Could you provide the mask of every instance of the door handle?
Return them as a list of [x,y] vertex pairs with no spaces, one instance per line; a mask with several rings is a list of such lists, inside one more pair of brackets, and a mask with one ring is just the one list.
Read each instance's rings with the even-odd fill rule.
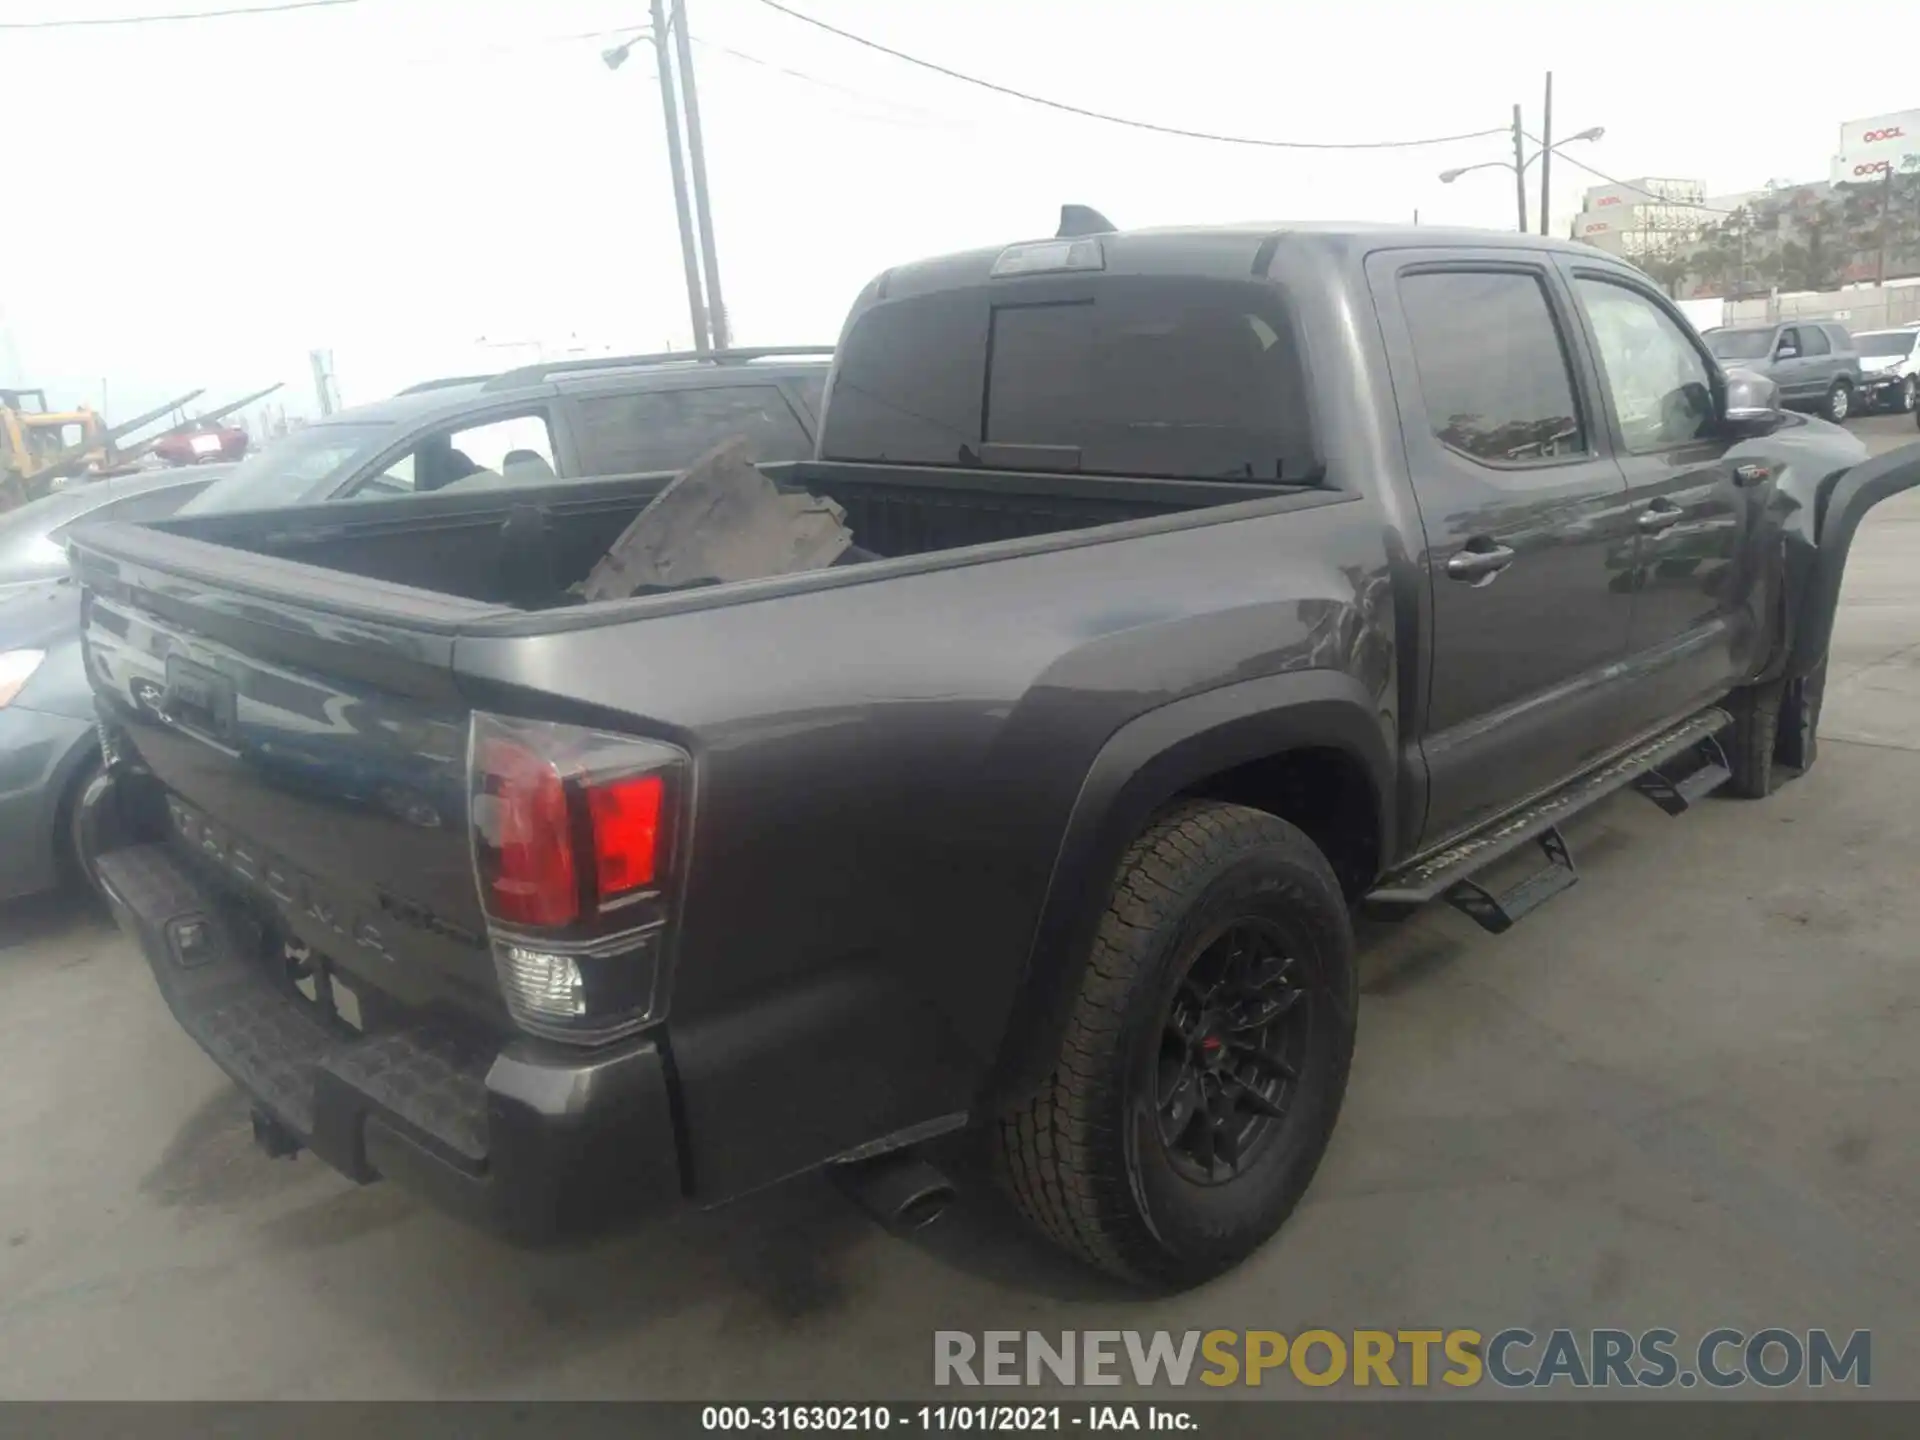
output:
[[1482,549],[1464,549],[1449,558],[1444,567],[1449,578],[1473,581],[1489,579],[1509,566],[1515,558],[1515,551],[1509,547],[1493,545]]
[[1638,516],[1636,523],[1641,531],[1648,533],[1659,533],[1679,522],[1684,515],[1681,509],[1666,502],[1654,502]]

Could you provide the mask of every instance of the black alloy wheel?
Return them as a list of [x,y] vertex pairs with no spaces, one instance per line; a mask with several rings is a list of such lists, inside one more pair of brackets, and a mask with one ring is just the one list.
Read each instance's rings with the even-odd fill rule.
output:
[[1160,1138],[1176,1171],[1197,1184],[1213,1185],[1232,1180],[1257,1161],[1286,1118],[1306,1052],[1312,1018],[1312,1003],[1276,926],[1263,919],[1243,917],[1191,951],[1184,976],[1169,1004],[1163,1027],[1156,1102]]

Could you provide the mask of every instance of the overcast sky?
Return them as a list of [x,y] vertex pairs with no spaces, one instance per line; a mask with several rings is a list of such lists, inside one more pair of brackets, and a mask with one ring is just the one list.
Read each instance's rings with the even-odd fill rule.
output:
[[[113,416],[204,384],[212,400],[285,379],[290,410],[311,408],[307,351],[331,346],[345,400],[369,400],[424,377],[515,358],[508,341],[647,349],[688,346],[690,332],[650,46],[611,72],[599,52],[646,21],[646,0],[363,0],[334,7],[188,23],[0,32],[0,109],[12,159],[0,281],[0,373],[47,386],[54,401],[100,403],[103,380]],[[1849,45],[1846,64],[1800,65],[1790,43],[1812,12],[1767,0],[1701,4],[1393,3],[1283,4],[1273,0],[791,0],[792,8],[954,68],[1091,108],[1197,129],[1280,139],[1402,139],[1504,126],[1516,99],[1537,131],[1544,71],[1555,71],[1557,134],[1604,124],[1605,139],[1570,152],[1611,175],[1698,177],[1714,194],[1825,175],[1842,120],[1920,105],[1911,54],[1901,43]],[[1299,153],[1166,138],[1048,111],[931,74],[810,28],[753,0],[688,0],[725,296],[739,343],[830,343],[858,286],[888,264],[930,253],[1051,233],[1063,200],[1094,204],[1121,225],[1338,218],[1512,226],[1512,177],[1490,169],[1442,186],[1438,171],[1505,154],[1500,136],[1419,149]],[[210,8],[265,0],[0,0],[0,23]],[[1591,177],[1557,162],[1553,206],[1560,234]]]

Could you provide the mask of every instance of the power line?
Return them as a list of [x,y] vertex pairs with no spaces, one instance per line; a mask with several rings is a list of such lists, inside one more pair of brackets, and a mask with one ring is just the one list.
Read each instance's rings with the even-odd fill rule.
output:
[[[1628,190],[1664,205],[1701,211],[1712,214],[1729,215],[1736,212],[1727,209],[1673,199],[1631,183],[1619,180],[1581,161],[1563,150],[1557,149],[1553,152],[1556,158],[1565,163],[1569,163],[1603,181],[1622,189]],[[1527,138],[1537,144],[1542,143],[1535,137],[1528,134]]]
[[964,125],[968,122],[939,114],[825,80],[802,71],[774,63],[731,47],[696,36],[691,36],[694,43],[702,47],[786,76],[875,105],[945,123]]
[[409,65],[428,65],[447,60],[459,61],[487,58],[500,55],[520,55],[537,46],[619,37],[636,43],[650,35],[650,26],[627,26],[610,29],[549,35],[534,35],[493,45],[474,48],[453,48],[412,55],[400,51],[402,63]]
[[1503,126],[1459,134],[1396,141],[1342,142],[1286,141],[1203,132],[1105,113],[1044,97],[969,75],[900,51],[835,26],[772,0],[759,0],[764,5],[791,18],[877,52],[961,82],[1058,111],[1136,129],[1183,138],[1274,149],[1341,151],[1416,148],[1510,133],[1510,127]]
[[170,13],[20,22],[0,22],[0,30],[30,30],[137,25],[141,24],[198,20],[235,16],[267,14],[306,9],[355,4],[359,0],[283,0],[280,4]]

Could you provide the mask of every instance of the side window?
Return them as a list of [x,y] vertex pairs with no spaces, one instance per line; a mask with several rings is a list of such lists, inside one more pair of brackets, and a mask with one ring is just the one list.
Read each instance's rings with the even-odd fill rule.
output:
[[556,476],[550,423],[544,411],[491,420],[429,435],[375,474],[355,483],[341,498],[381,499],[403,494],[542,483]]
[[1780,331],[1775,343],[1775,353],[1790,349],[1804,354],[1801,343],[1800,332],[1797,327],[1786,327]]
[[580,463],[585,474],[599,476],[679,470],[724,440],[740,435],[748,439],[756,461],[800,460],[812,455],[812,443],[779,389],[768,385],[738,386],[664,390],[578,397]]
[[1501,465],[1529,465],[1585,453],[1588,448],[1566,352],[1540,276],[1524,272],[1443,271],[1409,274],[1401,280],[1400,293],[1411,336],[1429,424],[1442,443],[1478,461]]
[[1708,363],[1669,315],[1650,299],[1621,284],[1581,276],[1574,286],[1597,340],[1604,378],[1629,452],[1642,453],[1672,448],[1704,437],[1712,422],[1712,392]]
[[1803,342],[1803,354],[1811,356],[1829,354],[1831,348],[1828,336],[1824,327],[1817,325],[1809,325],[1801,331]]
[[550,425],[544,413],[513,417],[454,432],[449,438],[447,479],[438,488],[475,488],[488,485],[535,485],[555,479],[556,470]]
[[1299,481],[1310,475],[1314,458],[1307,395],[1291,322],[1265,289],[1159,281],[1108,287],[1084,301],[1000,304],[992,312],[983,434],[985,444],[1008,447],[1019,467],[1176,478]]

